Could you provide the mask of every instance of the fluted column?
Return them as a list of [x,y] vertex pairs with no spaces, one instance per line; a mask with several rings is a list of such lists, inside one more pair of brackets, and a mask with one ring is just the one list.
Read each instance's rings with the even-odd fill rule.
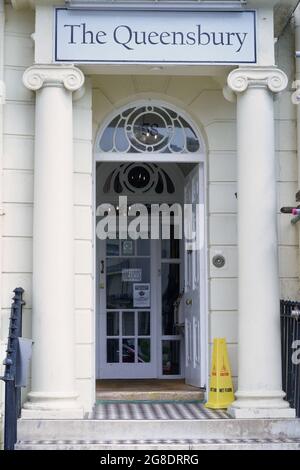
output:
[[288,81],[285,73],[275,67],[242,67],[231,72],[228,77],[228,88],[237,95],[237,143],[238,165],[238,255],[239,338],[238,353],[238,389],[235,401],[229,410],[232,416],[238,418],[263,418],[294,417],[295,413],[283,398],[281,371],[281,353],[278,256],[277,221],[276,167],[274,133],[274,112],[273,95],[286,89]]
[[34,192],[33,253],[33,306],[32,329],[33,338],[32,379],[32,387],[23,410],[23,417],[60,418],[81,418],[83,414],[75,392],[74,358],[75,354],[74,337],[74,245],[73,222],[73,144],[72,93],[80,88],[84,82],[84,76],[80,70],[72,66],[41,66],[37,65],[25,70],[23,81],[26,87],[36,92],[35,135]]

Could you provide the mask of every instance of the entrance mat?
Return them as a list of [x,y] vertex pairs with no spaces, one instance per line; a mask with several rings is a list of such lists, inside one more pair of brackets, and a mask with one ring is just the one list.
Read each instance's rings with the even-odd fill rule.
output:
[[111,420],[161,420],[202,419],[229,419],[230,417],[225,410],[213,410],[205,408],[203,403],[199,402],[126,402],[96,402],[94,419]]

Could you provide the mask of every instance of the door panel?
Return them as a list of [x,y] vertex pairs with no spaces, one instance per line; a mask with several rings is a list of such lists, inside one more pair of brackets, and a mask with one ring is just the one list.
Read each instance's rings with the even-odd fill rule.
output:
[[206,350],[205,346],[206,342],[205,334],[206,330],[205,322],[204,273],[204,262],[205,258],[204,247],[204,198],[203,194],[204,182],[203,167],[200,163],[186,178],[185,187],[185,204],[189,204],[191,209],[185,213],[189,215],[185,219],[187,237],[185,241],[185,292],[184,296],[185,322],[185,335],[186,383],[199,387],[205,385],[206,377]]
[[100,275],[100,311],[99,320],[100,338],[99,342],[100,354],[100,378],[150,378],[156,376],[156,337],[155,333],[156,325],[155,311],[151,284],[153,265],[151,254],[151,240],[107,240],[101,242],[100,264],[101,268]]

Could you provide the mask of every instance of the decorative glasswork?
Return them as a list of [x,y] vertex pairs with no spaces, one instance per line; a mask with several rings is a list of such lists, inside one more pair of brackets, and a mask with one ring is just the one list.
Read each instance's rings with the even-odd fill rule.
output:
[[146,193],[151,190],[153,190],[158,194],[165,192],[171,194],[175,193],[175,186],[169,175],[161,168],[157,165],[152,163],[138,163],[135,162],[127,164],[121,164],[110,173],[106,179],[103,188],[103,193],[109,193],[114,192],[118,194],[126,193],[137,194]]
[[200,144],[194,129],[179,113],[164,106],[150,105],[142,105],[128,108],[112,119],[105,129],[100,138],[98,146],[100,151],[104,152],[127,153],[140,153],[144,152],[163,153],[194,153],[200,151]]

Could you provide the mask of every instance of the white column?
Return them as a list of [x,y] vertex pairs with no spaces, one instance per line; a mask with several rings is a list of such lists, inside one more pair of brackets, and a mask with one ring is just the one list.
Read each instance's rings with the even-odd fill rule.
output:
[[227,83],[230,89],[237,94],[237,142],[238,164],[238,226],[239,272],[238,286],[239,306],[238,389],[235,400],[228,412],[235,418],[271,418],[294,417],[295,413],[283,399],[285,394],[282,390],[281,367],[281,353],[278,256],[277,229],[277,218],[276,167],[274,140],[274,114],[273,95],[284,90],[288,82],[286,75],[280,70],[274,67],[244,67],[230,72]]
[[41,66],[37,65],[25,70],[23,81],[26,87],[36,92],[34,187],[33,258],[33,304],[32,333],[34,342],[32,364],[32,387],[24,407],[22,416],[26,418],[81,418],[83,414],[75,392],[74,303],[74,245],[73,222],[73,146],[72,93],[83,85],[84,77],[80,70],[72,66]]

